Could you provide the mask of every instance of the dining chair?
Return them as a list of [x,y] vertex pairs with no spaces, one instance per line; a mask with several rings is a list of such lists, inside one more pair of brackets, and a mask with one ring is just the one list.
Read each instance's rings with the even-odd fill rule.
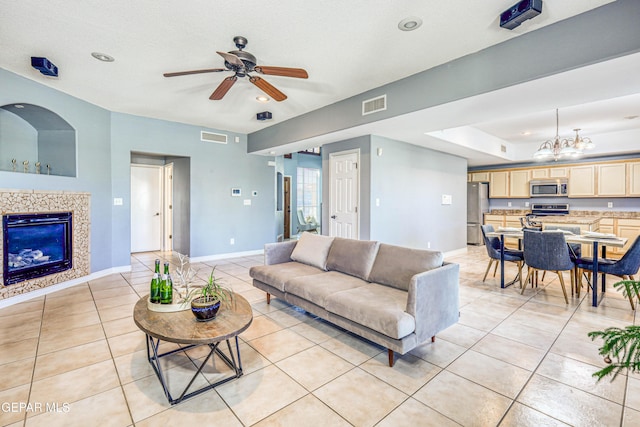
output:
[[[556,226],[548,225],[544,226],[544,230],[560,230],[569,232],[575,235],[581,235],[581,230],[579,226]],[[574,262],[581,257],[581,250],[582,244],[578,243],[568,243],[570,257]],[[576,266],[572,272],[574,276],[573,282],[577,288],[578,285],[578,278],[579,270]],[[544,281],[545,275],[546,272],[543,272],[542,280]],[[579,296],[579,292],[576,288],[576,290]]]
[[[635,280],[635,276],[640,268],[640,236],[638,236],[625,253],[619,260],[604,258],[598,258],[598,273],[609,274],[620,277],[624,280]],[[593,257],[578,258],[576,265],[578,269],[591,271],[593,264]],[[628,293],[628,297],[632,310],[635,310],[632,294]],[[583,276],[580,273],[580,283]],[[635,295],[639,297],[640,295]]]
[[[572,271],[575,267],[575,263],[571,258],[569,254],[569,249],[563,233],[559,231],[555,232],[551,232],[524,230],[523,244],[524,250],[524,260],[528,267],[528,272],[524,283],[527,283],[535,271],[553,271],[558,275],[562,288],[566,304],[568,304],[568,299],[562,271]],[[574,276],[571,274],[572,295],[574,287]],[[522,287],[521,295],[524,293],[525,287]]]
[[[487,238],[487,233],[493,232],[495,231],[493,225],[488,224],[481,226],[481,229],[485,246],[489,257],[489,262],[483,278],[484,283],[491,267],[495,261],[495,265],[493,275],[495,277],[498,266],[500,262],[500,239],[496,237]],[[524,262],[524,256],[523,251],[519,250],[508,249],[504,248],[504,260],[507,261],[516,263],[518,267],[518,276],[521,288],[523,284],[522,279],[522,269]]]

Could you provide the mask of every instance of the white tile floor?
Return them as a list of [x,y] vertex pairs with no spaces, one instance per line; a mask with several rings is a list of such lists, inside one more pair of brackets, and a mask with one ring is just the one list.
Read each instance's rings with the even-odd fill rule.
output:
[[[521,297],[519,287],[500,289],[497,277],[480,282],[488,261],[483,247],[469,247],[466,254],[447,259],[461,264],[460,285],[461,316],[459,323],[438,334],[435,344],[430,342],[397,359],[394,368],[388,368],[385,349],[353,336],[275,298],[268,306],[263,292],[251,287],[248,267],[262,263],[262,256],[237,258],[216,262],[218,274],[253,304],[255,318],[250,328],[240,336],[244,376],[172,407],[167,403],[160,385],[146,359],[144,336],[131,320],[134,302],[147,293],[153,259],[160,257],[176,263],[170,254],[152,253],[133,255],[131,273],[114,275],[0,310],[0,425],[20,426],[155,425],[293,426],[450,426],[640,425],[640,375],[623,375],[597,383],[590,375],[604,365],[596,343],[587,338],[587,332],[611,326],[623,327],[635,323],[635,314],[621,295],[610,289],[600,308],[591,307],[585,293],[565,304],[558,281],[548,279],[536,289],[527,289]],[[194,368],[192,360],[205,356],[198,348],[176,355],[165,361],[173,388],[185,383]],[[225,366],[219,362],[197,378],[200,384],[212,381]],[[197,265],[201,279],[208,274],[213,263]],[[512,277],[516,271],[510,267],[507,274]]]

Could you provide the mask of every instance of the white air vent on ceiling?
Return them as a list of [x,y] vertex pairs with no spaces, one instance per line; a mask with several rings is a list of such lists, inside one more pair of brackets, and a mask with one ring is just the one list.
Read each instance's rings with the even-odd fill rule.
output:
[[386,94],[381,96],[367,100],[362,102],[362,115],[365,115],[381,111],[386,110],[387,106],[386,99]]
[[223,144],[227,144],[228,140],[228,136],[225,134],[221,134],[210,132],[205,131],[201,131],[201,141],[207,142],[211,142]]

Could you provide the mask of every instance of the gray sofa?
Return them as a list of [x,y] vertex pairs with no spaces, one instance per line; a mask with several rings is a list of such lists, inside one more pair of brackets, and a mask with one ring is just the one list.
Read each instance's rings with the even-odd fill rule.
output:
[[387,348],[390,366],[394,365],[394,352],[404,354],[430,339],[434,341],[436,333],[459,321],[459,268],[457,264],[444,262],[442,252],[413,249],[370,241],[336,238],[308,233],[303,233],[298,241],[265,244],[265,265],[251,267],[250,272],[254,286],[267,292],[267,303],[273,295],[358,335]]

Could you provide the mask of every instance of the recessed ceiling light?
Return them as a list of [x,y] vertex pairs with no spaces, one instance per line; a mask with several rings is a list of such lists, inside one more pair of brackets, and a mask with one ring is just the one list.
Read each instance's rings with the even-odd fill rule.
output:
[[270,99],[269,97],[265,96],[259,96],[255,98],[258,102],[265,103],[269,101]]
[[624,117],[624,119],[631,120],[635,119],[639,117],[638,115],[632,115]]
[[91,54],[94,58],[104,62],[113,62],[114,60],[115,59],[111,56],[103,53],[96,52],[92,52]]
[[531,131],[525,131],[521,132],[522,135],[526,136],[531,135]]
[[400,30],[405,31],[412,31],[418,28],[422,25],[422,21],[420,18],[416,17],[407,17],[399,22],[398,27]]
[[269,153],[270,155],[274,155],[277,153],[274,151],[270,151]]

